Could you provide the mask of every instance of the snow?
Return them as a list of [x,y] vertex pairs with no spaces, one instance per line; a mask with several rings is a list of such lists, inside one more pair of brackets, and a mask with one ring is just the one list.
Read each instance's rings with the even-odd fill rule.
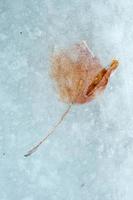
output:
[[[133,69],[132,65],[133,59],[133,24],[132,22],[133,0],[100,0],[84,0],[68,1],[54,0],[49,1],[43,0],[1,0],[0,3],[0,106],[0,200],[87,200],[129,200],[133,199],[133,107],[133,83],[132,79]],[[99,57],[104,66],[108,66],[113,58],[119,59],[120,64],[119,69],[114,73],[104,94],[91,103],[78,106],[74,106],[72,110],[61,125],[51,137],[30,157],[25,158],[24,154],[46,134],[49,128],[53,126],[67,107],[64,103],[60,102],[54,88],[53,83],[49,77],[51,57],[54,51],[71,45],[84,39],[95,54]]]

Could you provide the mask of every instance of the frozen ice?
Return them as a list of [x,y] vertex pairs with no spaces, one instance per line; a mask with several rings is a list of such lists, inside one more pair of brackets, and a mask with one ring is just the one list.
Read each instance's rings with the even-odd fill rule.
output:
[[[133,68],[132,64],[133,60],[133,0],[78,0],[74,1],[70,0],[27,0],[0,0],[0,106],[0,200],[114,200],[133,200]],[[79,106],[74,106],[72,110],[61,125],[49,139],[30,157],[24,158],[24,154],[46,134],[49,128],[53,126],[67,107],[67,105],[59,101],[52,81],[49,76],[51,61],[51,56],[55,50],[59,50],[70,46],[85,39],[90,48],[96,56],[100,58],[102,65],[107,66],[114,57],[120,61],[119,69],[114,73],[106,90],[102,96],[90,103]]]

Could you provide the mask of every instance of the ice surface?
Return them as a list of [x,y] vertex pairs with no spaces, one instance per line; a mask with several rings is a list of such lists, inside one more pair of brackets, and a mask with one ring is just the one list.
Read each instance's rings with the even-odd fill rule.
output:
[[[0,200],[133,200],[133,84],[133,68],[132,64],[133,60],[133,0],[78,0],[74,1],[70,0],[6,0],[0,0],[0,106]],[[82,40],[86,40],[89,46],[95,54],[100,58],[103,65],[107,66],[114,57],[120,61],[120,66],[116,73],[113,75],[107,88],[103,95],[91,103],[80,106],[75,106],[62,124],[56,131],[54,135],[34,154],[31,157],[25,158],[23,156],[29,148],[45,135],[47,131],[57,120],[66,108],[66,105],[59,101],[54,90],[53,84],[49,76],[50,62],[50,58],[54,50],[66,47]]]

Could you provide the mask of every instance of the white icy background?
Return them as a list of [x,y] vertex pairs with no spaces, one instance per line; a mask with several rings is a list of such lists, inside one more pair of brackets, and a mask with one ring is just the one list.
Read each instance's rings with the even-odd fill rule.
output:
[[[0,200],[133,200],[133,63],[133,0],[78,0],[74,1],[70,0],[0,0]],[[111,77],[110,83],[103,95],[91,103],[80,106],[75,106],[62,124],[56,131],[54,135],[34,154],[30,157],[26,158],[22,157],[27,151],[34,144],[47,133],[47,131],[57,120],[67,106],[59,101],[55,92],[52,81],[49,77],[50,63],[50,58],[55,48],[59,49],[71,45],[82,40],[86,40],[89,46],[93,51],[101,60],[102,64],[106,66],[110,63],[112,58],[117,58],[120,62],[120,66],[116,73]]]

